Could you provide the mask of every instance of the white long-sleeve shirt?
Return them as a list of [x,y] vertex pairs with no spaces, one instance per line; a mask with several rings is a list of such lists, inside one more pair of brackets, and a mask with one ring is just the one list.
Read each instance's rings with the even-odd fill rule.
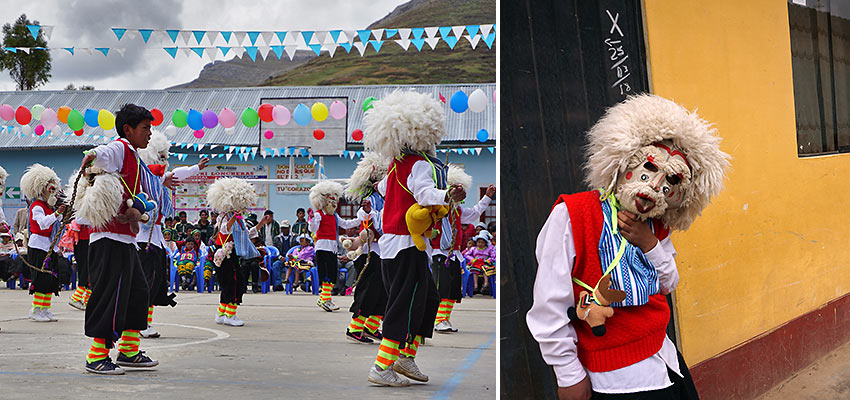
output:
[[[163,236],[161,223],[159,224],[154,224],[153,230],[153,234],[150,233],[150,224],[140,224],[140,231],[136,236],[136,242],[140,244],[146,245],[150,236],[151,244],[164,250],[167,247]],[[191,166],[178,167],[174,171],[166,173],[163,177],[160,177],[160,184],[164,183],[165,179],[172,175],[179,180],[185,179],[197,174],[200,170],[196,164]],[[162,190],[169,190],[167,187]]]
[[[373,208],[368,214],[361,207],[357,212],[357,218],[359,222],[366,222],[367,215],[369,215],[370,221],[373,225],[379,232],[382,231],[381,226],[380,213]],[[364,245],[363,250],[365,255],[367,246],[369,252],[375,252],[380,258],[381,254],[380,246],[379,242],[371,242]]]
[[[319,239],[315,241],[314,250],[317,251],[321,250],[332,252],[336,254],[339,248],[337,240],[323,239]],[[357,227],[360,223],[360,219],[350,219],[350,220],[341,218],[338,214],[334,214],[338,228],[348,229],[353,227]],[[318,232],[318,230],[322,217],[321,213],[315,212],[308,225],[311,232]]]
[[[37,205],[32,207],[32,218],[38,225],[40,229],[47,229],[51,227],[57,219],[57,213],[52,213],[48,215],[42,206]],[[28,240],[28,247],[42,250],[48,253],[51,241],[49,237],[40,235],[35,233],[31,233]],[[58,243],[57,240],[57,245],[53,247],[55,252],[59,250]]]
[[[536,251],[538,269],[533,292],[534,302],[526,317],[528,329],[538,342],[545,362],[553,367],[560,387],[573,386],[589,374],[593,390],[602,393],[627,393],[662,389],[672,385],[667,372],[668,367],[681,376],[675,346],[666,336],[659,352],[637,363],[609,372],[590,372],[585,370],[577,356],[576,345],[578,338],[566,312],[567,308],[575,306],[573,287],[571,279],[576,255],[569,214],[566,204],[562,203],[554,207],[537,239]],[[661,295],[674,291],[679,279],[675,261],[676,252],[668,235],[644,255],[656,267]]]
[[[492,200],[489,196],[484,195],[475,206],[469,208],[459,207],[461,224],[468,224],[475,223],[490,204]],[[444,250],[436,247],[433,251],[433,255],[439,255],[448,256],[448,250]],[[454,250],[453,253],[458,259],[462,258],[461,250]],[[462,232],[456,232],[458,235]],[[457,237],[453,240],[459,240]],[[461,244],[463,248],[465,244]]]
[[[413,194],[414,200],[421,206],[447,205],[445,200],[448,189],[436,189],[431,167],[428,161],[422,160],[415,162],[405,183],[407,187]],[[400,251],[415,246],[411,235],[400,235],[384,233],[379,240],[383,259],[394,259]],[[378,191],[386,197],[387,181],[386,176],[379,184]],[[431,252],[430,240],[425,240],[426,244],[426,252],[430,258]]]

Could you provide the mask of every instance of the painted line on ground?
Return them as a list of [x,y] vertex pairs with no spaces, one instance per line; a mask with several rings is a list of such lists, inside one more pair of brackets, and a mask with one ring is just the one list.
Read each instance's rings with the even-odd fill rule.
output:
[[464,361],[464,362],[455,372],[453,376],[441,385],[441,389],[431,397],[431,400],[445,400],[450,399],[452,394],[457,387],[464,379],[468,370],[475,364],[477,363],[484,351],[490,348],[495,341],[496,337],[495,332],[490,340],[471,351]]

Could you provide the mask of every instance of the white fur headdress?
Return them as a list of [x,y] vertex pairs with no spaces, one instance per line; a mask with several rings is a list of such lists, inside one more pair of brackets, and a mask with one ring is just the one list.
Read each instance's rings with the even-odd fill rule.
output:
[[20,182],[22,195],[23,194],[27,199],[34,200],[40,197],[48,183],[52,181],[59,185],[60,181],[59,178],[53,169],[40,164],[34,164],[29,166],[23,175]]
[[5,189],[5,182],[8,176],[7,172],[4,168],[0,167],[0,204],[2,204],[2,200]]
[[373,152],[367,152],[359,162],[348,182],[345,186],[345,194],[348,199],[355,202],[359,202],[364,198],[370,195],[373,191],[372,185],[382,179],[387,173],[390,159],[381,156],[377,153]]
[[256,202],[257,198],[253,185],[242,179],[234,178],[218,178],[207,190],[207,203],[215,210],[219,212],[227,212],[245,210],[249,208],[252,204]]
[[171,144],[165,135],[161,132],[156,130],[152,130],[150,140],[146,148],[139,150],[139,154],[143,162],[148,165],[162,164],[168,166],[168,154]]
[[472,178],[470,175],[466,174],[464,169],[460,166],[455,164],[448,164],[447,181],[448,185],[452,185],[459,184],[466,190],[470,190],[472,183]]
[[445,113],[439,101],[432,96],[411,91],[395,91],[379,100],[373,102],[374,107],[367,111],[364,117],[366,132],[363,142],[366,149],[377,152],[383,157],[392,158],[401,156],[403,151],[425,152],[434,155],[436,150],[436,144],[440,142],[446,134],[445,123]]
[[327,204],[327,196],[332,195],[338,199],[341,197],[343,190],[343,186],[339,183],[334,181],[324,180],[318,183],[311,188],[309,196],[310,202],[312,207],[317,210],[323,209]]
[[725,172],[729,165],[729,155],[719,149],[721,138],[716,135],[716,129],[696,114],[669,100],[655,95],[645,94],[630,97],[621,103],[609,108],[602,117],[588,132],[589,142],[587,149],[589,156],[585,168],[587,172],[586,182],[593,188],[609,188],[615,183],[618,174],[627,170],[629,158],[641,148],[663,140],[671,140],[674,147],[684,152],[692,171],[692,184],[686,188],[681,208],[668,210],[661,219],[671,229],[686,230],[695,219],[709,203],[711,197],[717,195],[722,189]]

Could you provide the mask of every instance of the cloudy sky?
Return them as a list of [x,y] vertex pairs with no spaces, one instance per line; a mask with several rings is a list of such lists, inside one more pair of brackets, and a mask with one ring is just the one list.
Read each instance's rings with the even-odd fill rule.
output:
[[[141,38],[124,38],[119,42],[111,30],[112,27],[159,29],[255,31],[323,30],[342,29],[346,30],[363,29],[407,0],[328,0],[318,1],[296,0],[255,0],[249,1],[227,0],[36,0],[4,0],[0,11],[0,23],[12,23],[24,12],[31,21],[37,20],[43,25],[55,25],[48,47],[125,47],[126,51],[123,57],[111,50],[107,58],[98,52],[91,55],[78,51],[73,57],[64,50],[52,51],[52,77],[49,83],[38,89],[63,89],[67,84],[92,85],[97,89],[159,89],[190,81],[196,78],[209,59],[202,59],[193,54],[189,57],[178,55],[175,61],[161,47],[174,44],[163,44],[153,39],[146,45]],[[15,85],[6,70],[0,73],[0,90],[15,90]],[[225,45],[220,35],[216,45]],[[210,46],[205,38],[201,46]],[[184,46],[179,38],[178,46]]]

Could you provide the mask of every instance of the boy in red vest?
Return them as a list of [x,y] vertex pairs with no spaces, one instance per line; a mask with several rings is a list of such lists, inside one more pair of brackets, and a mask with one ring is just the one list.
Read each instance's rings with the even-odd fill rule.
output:
[[[103,202],[119,205],[115,214],[112,209],[100,211],[113,215],[104,217],[88,215],[85,219],[92,224],[89,249],[89,271],[92,283],[92,293],[86,308],[85,334],[94,340],[86,359],[85,371],[100,374],[116,375],[125,373],[120,366],[131,367],[152,367],[158,365],[158,361],[150,359],[139,349],[140,331],[147,327],[148,287],[136,247],[136,236],[139,231],[140,212],[126,204],[127,200],[138,199],[138,195],[143,192],[150,193],[151,188],[143,183],[142,174],[149,173],[138,157],[138,150],[146,147],[150,139],[152,115],[147,109],[128,103],[117,113],[115,126],[119,139],[86,152],[80,169],[85,171],[90,164],[104,172],[86,192],[85,197],[96,195],[95,185],[106,183],[109,177],[118,177],[119,184],[112,181],[113,193],[120,193],[120,199],[102,195]],[[109,356],[109,351],[120,337],[119,353],[115,364]]]
[[325,311],[332,312],[340,309],[332,302],[331,292],[337,280],[339,267],[337,255],[338,249],[338,228],[348,229],[356,227],[360,224],[358,219],[345,220],[336,214],[339,200],[342,196],[343,188],[341,184],[331,181],[321,181],[311,188],[309,197],[312,206],[317,210],[311,217],[309,221],[309,230],[315,233],[315,262],[318,272],[318,278],[321,283],[321,290],[317,305]]
[[[642,398],[689,399],[698,397],[685,362],[665,332],[671,314],[664,295],[674,291],[679,279],[674,258],[676,254],[669,236],[671,229],[686,230],[721,187],[728,156],[719,149],[720,139],[707,122],[673,102],[654,95],[639,95],[611,108],[589,132],[588,184],[600,190],[560,196],[538,237],[536,251],[539,266],[534,288],[534,303],[526,318],[529,329],[539,343],[544,360],[553,367],[558,381],[560,399],[623,399]],[[602,294],[620,293],[613,305]],[[594,290],[609,279],[610,287]]]
[[32,271],[32,283],[29,294],[33,294],[33,308],[30,314],[31,319],[38,322],[57,321],[53,314],[49,311],[53,294],[58,294],[60,287],[59,279],[57,274],[58,260],[61,255],[58,244],[54,245],[54,254],[45,262],[52,240],[59,232],[62,216],[66,209],[66,205],[60,205],[55,209],[61,181],[52,169],[39,164],[34,164],[27,169],[20,181],[22,194],[31,201],[29,209],[29,230],[30,234],[27,246],[27,260],[29,264],[38,268],[43,268],[50,272]]
[[[440,235],[432,239],[432,272],[441,300],[435,322],[435,331],[439,333],[450,333],[459,331],[451,323],[450,317],[455,303],[459,303],[462,299],[462,270],[461,261],[463,257],[461,251],[465,245],[461,237],[464,224],[470,224],[478,221],[482,213],[487,209],[495,195],[496,187],[490,184],[484,195],[476,205],[470,208],[456,206],[451,209],[448,216],[441,221]],[[472,179],[461,167],[451,164],[448,168],[448,176],[447,180],[449,185],[460,185],[466,190],[472,186]]]
[[445,115],[440,103],[431,96],[410,91],[396,91],[373,103],[374,107],[365,114],[366,134],[364,141],[366,148],[392,161],[387,176],[379,183],[379,190],[385,197],[382,220],[383,234],[379,240],[382,256],[382,275],[389,296],[383,323],[383,335],[376,360],[369,372],[368,381],[381,386],[408,386],[410,382],[396,373],[423,383],[430,379],[420,371],[414,360],[423,338],[432,337],[434,322],[439,304],[439,295],[429,269],[430,238],[425,238],[425,251],[420,250],[415,244],[405,218],[407,211],[416,205],[424,207],[449,205],[450,201],[461,202],[467,195],[461,186],[448,187],[446,180],[447,169],[436,156],[436,145],[445,135]]

